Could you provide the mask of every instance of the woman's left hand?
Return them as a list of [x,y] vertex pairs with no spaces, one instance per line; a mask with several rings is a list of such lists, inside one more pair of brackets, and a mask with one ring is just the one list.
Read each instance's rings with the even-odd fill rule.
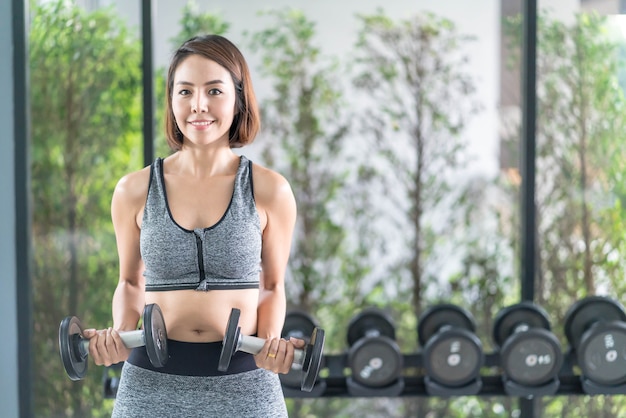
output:
[[257,366],[277,373],[285,374],[289,372],[294,360],[294,349],[303,349],[306,344],[304,340],[298,339],[292,337],[288,340],[280,338],[276,338],[268,339],[259,353],[254,356]]

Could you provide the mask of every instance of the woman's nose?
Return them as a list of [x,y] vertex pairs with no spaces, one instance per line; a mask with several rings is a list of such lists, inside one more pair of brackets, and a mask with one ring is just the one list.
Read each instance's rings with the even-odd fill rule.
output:
[[208,110],[207,98],[200,98],[194,101],[193,100],[191,107],[191,111],[194,113],[201,113],[209,111]]

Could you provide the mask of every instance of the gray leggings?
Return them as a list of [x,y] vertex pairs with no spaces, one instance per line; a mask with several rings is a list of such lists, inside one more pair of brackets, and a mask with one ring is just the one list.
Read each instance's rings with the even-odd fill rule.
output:
[[[217,417],[221,418],[240,417],[251,418],[288,417],[283,393],[278,375],[263,369],[256,369],[229,374],[189,375],[170,374],[162,370],[139,367],[128,361],[124,364],[112,417],[129,418],[134,417],[149,418],[172,417]],[[188,356],[180,358],[180,353],[176,353],[179,360],[186,363],[195,361]],[[171,356],[167,363],[177,364]]]

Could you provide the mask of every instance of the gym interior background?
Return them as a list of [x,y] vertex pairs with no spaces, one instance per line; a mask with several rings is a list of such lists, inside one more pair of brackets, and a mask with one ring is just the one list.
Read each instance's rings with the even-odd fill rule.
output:
[[301,391],[302,374],[285,375],[283,381],[291,416],[470,416],[581,417],[626,415],[626,332],[623,308],[625,257],[625,85],[625,0],[463,1],[362,1],[355,4],[277,0],[248,4],[242,0],[182,3],[173,0],[115,1],[7,1],[0,3],[1,86],[0,115],[5,131],[0,181],[7,198],[0,202],[2,257],[6,278],[0,281],[3,343],[1,385],[4,416],[107,416],[114,400],[110,391],[116,371],[91,366],[84,380],[73,382],[64,373],[58,350],[58,324],[68,313],[95,327],[110,324],[110,295],[117,279],[116,256],[108,209],[115,180],[167,152],[160,130],[164,68],[173,45],[197,31],[221,32],[235,41],[249,58],[264,116],[265,130],[245,154],[284,173],[292,182],[299,204],[299,218],[288,280],[291,331],[308,335],[316,325],[327,332],[322,370],[311,391]]

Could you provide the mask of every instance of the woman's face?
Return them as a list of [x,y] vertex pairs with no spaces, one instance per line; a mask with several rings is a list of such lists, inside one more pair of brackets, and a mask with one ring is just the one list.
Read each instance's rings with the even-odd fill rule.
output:
[[184,146],[192,144],[197,146],[208,145],[228,145],[229,130],[232,124],[235,114],[236,93],[231,75],[225,68],[213,61],[198,55],[191,55],[183,60],[178,66],[174,75],[172,94],[172,109],[177,124],[184,137]]

